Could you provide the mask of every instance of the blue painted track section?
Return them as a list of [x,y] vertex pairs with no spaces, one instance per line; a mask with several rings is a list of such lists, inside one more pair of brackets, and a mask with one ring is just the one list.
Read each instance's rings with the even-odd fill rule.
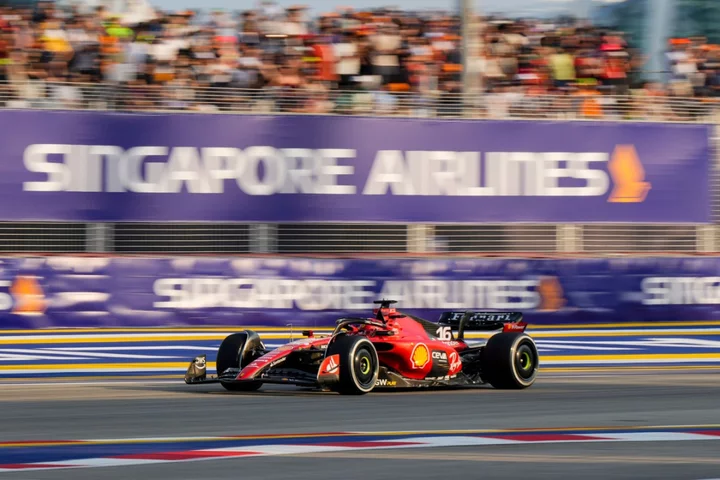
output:
[[[0,380],[9,380],[67,377],[123,377],[127,376],[178,377],[182,375],[191,359],[198,354],[206,354],[212,371],[218,347],[225,336],[248,327],[222,328],[176,329],[131,329],[0,331]],[[681,323],[656,326],[554,326],[530,327],[527,332],[535,338],[541,355],[541,367],[550,370],[609,367],[615,368],[688,366],[720,367],[720,322],[694,322],[687,327]],[[256,327],[268,347],[277,347],[291,340],[302,337],[296,332]],[[483,342],[487,334],[469,334],[472,341]],[[317,334],[329,333],[323,330]]]

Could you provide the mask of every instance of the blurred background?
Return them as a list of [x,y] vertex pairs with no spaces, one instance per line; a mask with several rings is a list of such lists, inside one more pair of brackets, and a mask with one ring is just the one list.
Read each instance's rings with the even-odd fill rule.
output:
[[[304,6],[270,0],[242,3],[221,0],[5,1],[0,6],[0,107],[27,109],[91,109],[99,111],[178,111],[240,113],[302,113],[447,118],[587,119],[716,122],[720,86],[720,2],[712,0],[492,0],[453,2],[402,0],[390,8],[381,0],[362,0],[346,7],[337,0],[317,0]],[[256,225],[120,223],[112,226],[71,223],[7,223],[0,224],[0,251],[46,252],[110,251],[120,253],[223,253],[396,252],[400,251],[445,252],[665,252],[688,253],[716,251],[718,240],[712,226],[683,224],[589,224],[585,225],[523,224],[438,225],[431,233],[401,225],[283,225],[264,230]]]
[[[89,102],[102,103],[102,108],[224,110],[276,110],[324,113],[369,110],[422,116],[444,94],[442,107],[447,114],[459,113],[459,104],[473,108],[473,115],[504,116],[516,114],[601,116],[637,114],[675,117],[692,114],[692,108],[663,109],[660,98],[633,107],[631,98],[595,100],[599,95],[716,99],[720,82],[720,2],[709,0],[499,0],[436,2],[428,0],[402,0],[390,8],[375,0],[362,0],[344,8],[334,0],[317,0],[306,6],[268,0],[240,5],[229,0],[127,0],[57,1],[7,0],[0,2],[1,101],[19,107],[57,102],[64,107],[86,107]],[[579,101],[547,109],[547,94],[584,97]],[[459,93],[484,96],[470,101],[450,97]],[[99,83],[117,88],[95,89]]]

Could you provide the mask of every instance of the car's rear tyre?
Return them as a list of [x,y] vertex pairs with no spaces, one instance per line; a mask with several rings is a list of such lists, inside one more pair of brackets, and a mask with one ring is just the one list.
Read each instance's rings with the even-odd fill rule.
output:
[[[242,332],[230,335],[224,339],[219,348],[216,362],[217,374],[220,375],[229,368],[243,368],[256,359],[251,351],[255,348],[262,347],[262,343],[258,334],[251,330],[247,330]],[[230,391],[254,391],[259,389],[262,384],[261,382],[247,382],[239,383],[221,382],[222,387]]]
[[377,352],[371,341],[361,336],[351,336],[344,334],[339,334],[328,346],[326,356],[340,355],[339,382],[331,387],[336,392],[347,395],[362,395],[371,392],[376,384],[379,373],[379,360]]
[[523,333],[500,333],[490,338],[484,348],[482,369],[484,379],[494,387],[500,389],[523,389],[532,385],[535,381],[539,366],[539,357],[537,348],[532,338]]

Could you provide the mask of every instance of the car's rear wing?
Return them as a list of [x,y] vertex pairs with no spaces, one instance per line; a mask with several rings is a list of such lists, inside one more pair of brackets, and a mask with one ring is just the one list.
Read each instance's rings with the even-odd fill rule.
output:
[[524,332],[527,327],[527,323],[523,322],[523,314],[520,312],[497,312],[475,311],[448,311],[442,313],[438,322],[439,325],[448,326],[452,329],[458,331],[458,339],[462,339],[465,331],[492,331],[501,329],[507,332]]

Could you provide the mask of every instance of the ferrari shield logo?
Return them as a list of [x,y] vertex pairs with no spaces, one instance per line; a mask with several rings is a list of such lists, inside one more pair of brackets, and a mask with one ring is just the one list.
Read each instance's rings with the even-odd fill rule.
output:
[[327,367],[327,372],[330,373],[335,373],[339,367],[340,366],[336,363],[335,358],[331,357],[330,356],[329,361]]
[[339,355],[336,354],[326,358],[322,363],[320,370],[321,375],[329,374],[333,375],[338,374],[339,368],[339,364],[340,360]]
[[414,348],[411,355],[411,359],[412,367],[416,369],[422,369],[427,365],[430,360],[430,353],[428,348],[425,344],[419,343]]

